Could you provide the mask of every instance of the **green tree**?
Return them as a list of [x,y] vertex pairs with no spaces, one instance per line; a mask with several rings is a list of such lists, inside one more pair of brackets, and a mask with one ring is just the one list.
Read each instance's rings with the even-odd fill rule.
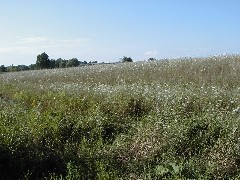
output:
[[30,66],[29,64],[29,69],[32,70],[36,70],[37,69],[37,65],[35,64],[31,64]]
[[61,59],[63,58],[58,58],[55,62],[55,68],[65,68],[67,64],[67,60]]
[[156,61],[158,59],[154,58],[149,58],[148,61]]
[[15,67],[12,63],[12,65],[7,67],[7,71],[10,72],[15,72],[16,70],[16,65]]
[[50,62],[49,68],[50,67],[52,69],[56,68],[56,60],[55,59],[51,59]]
[[16,71],[24,71],[29,70],[29,67],[25,65],[19,65],[16,67]]
[[60,63],[64,60],[60,58],[58,58],[55,62],[55,66],[56,68],[60,68]]
[[0,68],[0,72],[6,72],[7,68],[3,65],[1,65]]
[[43,53],[38,55],[37,58],[36,64],[38,69],[46,69],[50,67],[50,62],[49,57],[45,52]]
[[125,55],[122,59],[122,61],[123,63],[128,62],[133,62],[132,58],[131,57],[127,57]]
[[66,65],[68,67],[75,67],[79,66],[80,63],[77,58],[71,58],[73,59],[69,59]]
[[67,60],[62,60],[59,65],[59,68],[65,68],[67,63]]

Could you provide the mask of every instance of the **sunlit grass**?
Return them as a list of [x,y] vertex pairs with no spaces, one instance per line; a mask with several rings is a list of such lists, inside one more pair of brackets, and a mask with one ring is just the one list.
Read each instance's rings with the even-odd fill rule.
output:
[[186,58],[171,60],[104,65],[98,65],[73,68],[5,73],[0,75],[0,176],[4,178],[38,178],[59,179],[64,177],[68,179],[155,179],[159,178],[174,179],[211,179],[236,178],[240,177],[239,169],[240,163],[239,145],[240,133],[240,77],[240,55],[235,55],[222,56],[205,58]]

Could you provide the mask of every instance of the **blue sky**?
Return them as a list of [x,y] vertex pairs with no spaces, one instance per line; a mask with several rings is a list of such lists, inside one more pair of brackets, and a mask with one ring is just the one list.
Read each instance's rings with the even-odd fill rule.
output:
[[159,58],[173,58],[189,56],[194,57],[224,54],[227,53],[240,53],[240,0],[100,0],[22,0],[0,0],[0,64],[9,65],[13,64],[16,65],[23,64],[28,65],[36,62],[36,58],[39,53],[46,52],[52,59],[63,58],[68,59],[76,57],[81,61],[115,62],[124,56],[132,57],[134,61],[144,60],[150,57]]

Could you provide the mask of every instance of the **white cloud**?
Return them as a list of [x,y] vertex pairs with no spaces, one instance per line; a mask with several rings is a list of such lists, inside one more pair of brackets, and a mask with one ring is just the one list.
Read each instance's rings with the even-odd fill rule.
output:
[[29,44],[34,45],[39,44],[43,44],[44,46],[51,47],[65,46],[80,45],[89,41],[89,39],[85,38],[67,39],[56,39],[48,37],[45,37],[38,36],[34,37],[28,37],[20,39],[21,40],[17,43],[20,44],[25,44],[26,47],[28,43]]
[[35,37],[29,37],[20,39],[20,42],[18,43],[34,43],[45,42],[50,40],[50,38],[46,37],[37,36]]
[[152,56],[150,57],[155,56],[158,54],[158,51],[156,50],[151,50],[144,53],[145,56]]
[[35,37],[29,37],[23,38],[18,41],[14,43],[8,44],[8,45],[4,47],[0,47],[0,55],[7,54],[32,54],[41,53],[41,51],[62,52],[66,52],[70,51],[74,49],[78,49],[78,50],[83,47],[83,46],[90,40],[85,38],[67,39],[57,39],[46,37],[37,36]]

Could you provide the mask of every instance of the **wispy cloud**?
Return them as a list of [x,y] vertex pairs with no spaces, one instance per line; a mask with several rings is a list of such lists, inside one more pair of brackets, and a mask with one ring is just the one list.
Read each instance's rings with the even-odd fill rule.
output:
[[37,36],[35,37],[28,37],[20,39],[19,42],[16,43],[24,45],[26,46],[30,44],[32,45],[43,44],[46,46],[51,47],[59,46],[63,45],[64,46],[81,45],[89,41],[89,39],[85,38],[67,39],[56,39],[48,37]]
[[41,53],[42,50],[54,52],[60,52],[64,51],[65,52],[70,51],[74,49],[78,49],[83,47],[90,39],[85,38],[67,39],[56,39],[48,37],[37,36],[35,37],[28,37],[17,40],[17,42],[9,44],[8,45],[4,47],[0,47],[0,54],[13,54],[11,53],[20,54],[32,54]]
[[145,52],[144,55],[147,56],[155,56],[159,53],[158,52],[157,50],[152,50]]
[[26,43],[24,44],[28,43],[26,44],[32,43],[36,43],[49,41],[51,39],[47,37],[35,36],[37,37],[28,37],[20,39],[21,40],[17,43],[24,43],[22,44]]

